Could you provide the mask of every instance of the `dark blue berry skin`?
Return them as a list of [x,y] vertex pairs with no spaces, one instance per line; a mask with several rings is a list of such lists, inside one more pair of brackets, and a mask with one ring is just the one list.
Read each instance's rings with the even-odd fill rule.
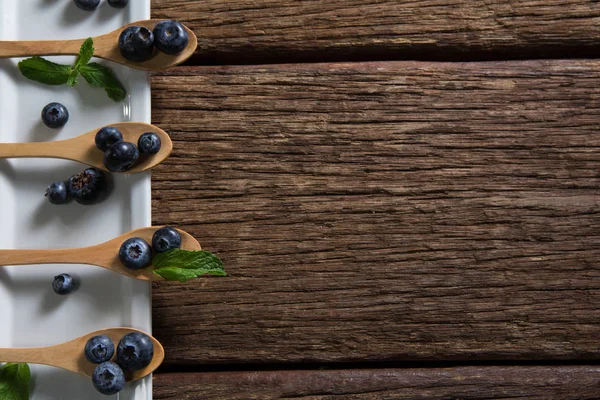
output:
[[178,231],[174,228],[169,226],[165,226],[157,230],[154,234],[152,240],[152,244],[153,250],[157,253],[161,253],[171,249],[180,248],[181,246],[181,237]]
[[68,199],[68,192],[66,184],[62,181],[56,181],[47,188],[45,196],[47,197],[49,202],[53,204],[62,204],[67,203]]
[[71,293],[75,288],[75,281],[71,275],[67,274],[61,274],[56,276],[55,275],[52,285],[54,292],[60,295],[66,295]]
[[124,172],[132,168],[139,158],[139,151],[136,145],[129,142],[122,141],[114,144],[105,152],[104,159],[104,164],[109,171],[114,172]]
[[154,54],[154,37],[153,32],[144,27],[136,26],[130,26],[122,31],[119,37],[119,50],[125,59],[135,62],[142,62],[151,59]]
[[128,5],[129,1],[130,0],[108,0],[108,4],[112,7],[117,8],[124,8]]
[[93,337],[87,341],[84,353],[87,360],[95,364],[100,364],[106,362],[110,360],[114,354],[115,349],[114,344],[110,338],[106,336],[102,335],[98,335]]
[[125,371],[136,371],[142,369],[151,363],[154,353],[154,346],[152,340],[148,335],[138,332],[133,332],[124,336],[119,343],[117,347],[117,362]]
[[63,127],[68,121],[69,117],[69,113],[66,107],[60,103],[54,102],[46,105],[43,109],[41,113],[41,117],[44,124],[48,127],[53,129],[57,129]]
[[150,154],[155,154],[159,152],[161,147],[161,142],[160,138],[156,133],[152,132],[147,132],[142,134],[138,140],[138,148],[141,153]]
[[187,47],[189,39],[188,34],[183,25],[177,21],[169,20],[158,22],[153,30],[154,38],[154,44],[158,49],[164,53],[172,55],[179,54]]
[[92,383],[97,391],[105,395],[113,395],[119,392],[124,388],[126,380],[125,375],[120,366],[113,362],[109,361],[101,364],[96,367],[92,375]]
[[70,177],[67,186],[69,194],[79,203],[85,205],[92,204],[97,201],[100,196],[106,189],[107,185],[105,176],[103,172],[96,168],[88,168],[82,172]]
[[126,268],[134,270],[143,269],[151,264],[152,251],[149,244],[143,239],[138,237],[134,237],[126,240],[121,246],[119,252],[119,258],[121,262]]
[[97,8],[100,3],[100,0],[74,0],[75,5],[79,8],[86,11],[93,11]]
[[97,148],[104,152],[111,146],[115,143],[123,140],[122,133],[116,128],[109,126],[100,129],[97,133],[95,137],[95,143]]

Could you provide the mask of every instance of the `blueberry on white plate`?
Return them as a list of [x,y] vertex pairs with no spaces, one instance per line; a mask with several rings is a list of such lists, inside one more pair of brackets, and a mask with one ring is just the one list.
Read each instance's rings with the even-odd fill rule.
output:
[[68,274],[65,273],[55,276],[52,285],[53,289],[56,294],[62,295],[66,295],[71,293],[75,290],[76,284],[74,278]]
[[68,199],[68,191],[65,182],[61,181],[56,181],[49,185],[46,191],[45,195],[50,203],[55,204],[62,204],[67,203]]
[[68,122],[69,118],[69,113],[67,109],[63,104],[57,102],[53,102],[46,105],[43,109],[41,113],[41,117],[44,124],[48,127],[53,129],[57,129],[62,127]]
[[106,178],[103,172],[96,168],[87,168],[87,169],[70,177],[68,181],[67,187],[70,195],[79,203],[85,205],[92,204],[97,201],[102,194],[107,188]]
[[93,11],[97,8],[100,3],[100,0],[74,0],[75,5],[79,8],[86,11]]
[[124,8],[128,5],[129,1],[130,0],[109,0],[107,1],[109,5],[110,6],[116,8]]

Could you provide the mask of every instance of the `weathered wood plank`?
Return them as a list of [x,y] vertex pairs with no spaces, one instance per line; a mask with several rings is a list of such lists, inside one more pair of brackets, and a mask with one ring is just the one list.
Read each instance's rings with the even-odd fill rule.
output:
[[375,59],[447,59],[493,57],[559,57],[587,54],[593,57],[600,49],[597,39],[600,35],[600,3],[588,0],[459,0],[423,0],[401,1],[377,0],[310,0],[294,1],[272,0],[152,0],[153,17],[181,20],[190,26],[200,38],[200,48],[193,62],[221,64],[296,61],[341,61]]
[[226,262],[229,277],[183,284],[161,283],[154,292],[154,331],[167,349],[167,363],[285,362],[432,359],[578,359],[600,357],[597,339],[600,335],[600,206],[598,202],[600,172],[600,61],[476,63],[373,63],[184,68],[153,75],[153,121],[173,135],[174,155],[153,173],[153,215],[155,224],[176,224],[194,234],[206,248],[217,252]]
[[570,367],[475,367],[420,369],[285,371],[192,373],[160,374],[154,376],[154,398],[158,400],[174,399],[181,400],[210,399],[264,399],[287,398],[318,399],[414,399],[441,400],[452,399],[493,400],[523,398],[545,400],[572,400],[599,399],[600,371],[599,367],[574,366]]

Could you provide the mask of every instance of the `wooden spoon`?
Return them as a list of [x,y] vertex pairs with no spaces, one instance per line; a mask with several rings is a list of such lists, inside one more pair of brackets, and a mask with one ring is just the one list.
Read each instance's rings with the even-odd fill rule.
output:
[[[124,26],[104,35],[93,37],[94,47],[94,56],[121,64],[133,68],[143,70],[162,70],[180,64],[189,58],[195,51],[197,47],[197,37],[189,28],[185,27],[189,37],[188,45],[181,54],[171,55],[159,52],[150,60],[142,62],[135,62],[127,60],[121,55],[118,44],[120,33],[126,28],[133,25],[142,26],[152,30],[156,24],[163,20],[152,19],[138,21]],[[77,39],[73,40],[9,41],[0,41],[0,58],[63,55],[78,55],[80,47],[86,39]]]
[[[97,365],[90,362],[85,358],[84,351],[87,341],[91,338],[98,335],[104,335],[111,338],[115,346],[115,358],[117,345],[124,335],[134,332],[145,332],[130,328],[112,328],[93,332],[68,342],[61,344],[52,346],[31,348],[0,348],[0,362],[18,362],[47,365],[56,367],[71,371],[90,378],[94,370]],[[134,381],[145,377],[150,374],[160,366],[164,359],[165,354],[162,344],[152,336],[150,337],[154,345],[154,354],[151,363],[143,369],[138,371],[132,372],[130,376],[126,375],[129,381]]]
[[[148,227],[134,230],[103,243],[97,245],[79,248],[61,249],[42,249],[36,250],[20,249],[0,250],[0,266],[46,264],[83,264],[99,266],[136,279],[150,281],[160,281],[164,279],[158,275],[154,274],[151,267],[140,270],[130,270],[123,266],[119,259],[118,254],[122,243],[127,239],[133,237],[140,237],[151,244],[153,233],[161,227]],[[199,242],[193,237],[184,231],[178,229],[181,236],[181,248],[185,250],[202,250]]]
[[[103,170],[108,171],[104,164],[104,153],[95,146],[95,136],[100,128],[98,128],[79,136],[69,139],[59,141],[47,142],[13,143],[0,143],[0,158],[55,158],[66,159],[80,162]],[[122,122],[109,125],[118,129],[122,132],[124,141],[128,141],[137,145],[139,136],[146,132],[154,132],[161,138],[161,150],[155,155],[141,155],[137,163],[125,173],[135,173],[145,171],[159,164],[167,158],[171,152],[173,147],[172,141],[167,133],[154,125],[136,122]]]

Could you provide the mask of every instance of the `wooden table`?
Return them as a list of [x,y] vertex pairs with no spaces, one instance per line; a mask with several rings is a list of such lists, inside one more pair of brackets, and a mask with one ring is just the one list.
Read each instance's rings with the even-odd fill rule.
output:
[[261,399],[274,398],[341,399],[600,399],[600,197],[600,61],[600,3],[588,0],[193,0],[153,0],[153,17],[177,19],[191,26],[200,39],[200,49],[187,65],[152,75],[153,121],[173,135],[174,155],[153,174],[153,223],[174,224],[190,232],[225,261],[228,278],[204,278],[188,284],[167,283],[154,285],[154,333],[166,347],[166,363],[154,377],[155,399]]

